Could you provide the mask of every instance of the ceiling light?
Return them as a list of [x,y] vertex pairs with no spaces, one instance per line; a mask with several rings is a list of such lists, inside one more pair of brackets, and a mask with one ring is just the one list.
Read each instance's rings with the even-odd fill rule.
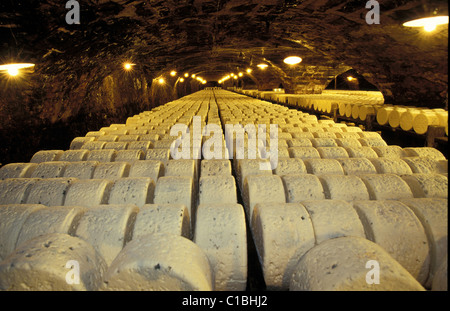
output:
[[291,56],[289,57],[288,57],[284,59],[284,63],[291,65],[294,65],[300,63],[302,60],[303,59],[297,56]]
[[249,68],[245,71],[249,74],[252,72],[252,69]]
[[175,71],[171,71],[170,74],[172,76],[174,76],[178,73]]
[[355,78],[352,76],[348,76],[347,79],[349,81],[353,81]]
[[269,66],[267,64],[263,63],[259,64],[258,63],[257,67],[263,70],[267,68]]
[[180,82],[184,82],[184,78],[180,78],[179,80]]
[[436,29],[436,26],[446,24],[450,23],[449,22],[449,17],[447,16],[433,16],[435,17],[430,17],[417,19],[413,20],[403,23],[403,26],[408,27],[423,27],[425,31],[430,32]]
[[194,78],[197,76],[194,74],[192,74],[191,77]]
[[185,72],[184,77],[188,78],[186,77],[189,77],[189,75],[190,74],[186,73]]
[[128,71],[132,69],[133,66],[135,66],[135,64],[127,62],[123,64],[124,69]]
[[34,67],[36,65],[29,63],[14,63],[12,64],[0,65],[0,71],[5,71],[11,76],[16,76],[19,74],[20,70],[21,69]]
[[162,78],[161,77],[158,81],[159,84],[164,84],[165,82],[166,81]]
[[206,84],[208,82],[204,80],[203,79],[202,84]]
[[242,77],[243,75],[242,71],[241,73],[240,71],[238,74],[239,77]]

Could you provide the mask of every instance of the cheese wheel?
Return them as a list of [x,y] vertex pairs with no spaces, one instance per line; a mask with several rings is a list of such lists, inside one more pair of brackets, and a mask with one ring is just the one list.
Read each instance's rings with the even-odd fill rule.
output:
[[99,163],[98,161],[82,161],[80,162],[72,162],[68,163],[64,172],[63,177],[67,177],[66,178],[70,177],[80,179],[91,179],[93,175],[94,171],[96,167]]
[[10,178],[12,179],[7,179],[0,181],[0,204],[24,204],[28,198],[29,193],[31,188],[33,184],[40,180],[36,178]]
[[140,141],[151,141],[151,142],[159,140],[160,137],[159,136],[157,133],[148,133],[150,134],[146,134],[140,135]]
[[117,155],[117,151],[113,149],[106,149],[108,150],[102,149],[104,150],[91,150],[86,160],[89,161],[109,162],[115,161],[116,155]]
[[6,258],[16,247],[16,243],[22,227],[29,215],[34,212],[46,206],[35,204],[9,204],[7,205],[2,205],[0,208],[0,219],[2,220],[0,223],[0,261]]
[[313,225],[316,244],[319,244],[326,240],[343,236],[357,236],[365,238],[364,228],[353,206],[348,202],[341,200],[307,200],[301,202],[308,212],[311,218],[312,224]]
[[345,174],[340,164],[337,160],[333,159],[305,159],[304,162],[305,165],[307,170],[307,173],[316,175],[321,174],[335,174],[341,175]]
[[38,164],[34,163],[10,163],[5,165],[0,168],[0,180],[3,180],[9,178],[29,178],[34,169],[36,168]]
[[337,139],[338,138],[354,138],[359,139],[360,137],[359,133],[357,132],[342,132],[340,133],[335,133]]
[[355,147],[351,148],[347,147],[345,149],[347,152],[349,157],[352,158],[367,158],[369,159],[378,157],[377,153],[372,149],[372,147],[367,146],[363,146],[361,147]]
[[431,125],[439,125],[439,118],[437,114],[435,112],[431,111],[422,110],[414,119],[413,124],[413,130],[418,134],[424,134],[428,131],[428,127]]
[[131,166],[129,172],[129,177],[148,177],[156,182],[160,176],[164,176],[164,167],[161,161],[153,160],[138,160],[130,162]]
[[[424,289],[405,268],[400,265],[391,255],[378,245],[364,238],[353,236],[349,236],[326,240],[309,251],[300,259],[293,271],[289,288],[292,291],[364,291],[423,291]],[[375,279],[378,273],[380,282]],[[376,262],[380,270],[375,267]],[[374,271],[372,275],[367,273]]]
[[128,150],[137,150],[135,149],[141,150],[145,152],[149,149],[153,148],[153,145],[151,141],[134,141],[130,142],[125,142],[126,145]]
[[237,180],[241,190],[243,186],[245,178],[251,175],[272,175],[272,171],[270,168],[270,163],[268,160],[252,159],[242,159],[238,161],[237,172]]
[[170,157],[170,149],[149,149],[148,151],[147,149],[145,160],[156,160],[161,161],[165,166],[168,161],[169,161]]
[[139,141],[140,139],[140,135],[132,134],[128,134],[124,135],[119,135],[118,137],[118,141],[120,142],[124,142]]
[[268,290],[285,290],[289,288],[290,279],[294,268],[299,258],[315,245],[315,239],[313,225],[309,214],[303,205],[298,203],[278,203],[274,204],[266,203],[260,203],[255,206],[251,220],[252,234],[254,239],[259,260],[262,267],[265,283]]
[[30,176],[30,178],[55,178],[62,177],[64,174],[65,169],[69,162],[58,161],[54,161],[52,162],[43,162],[38,164]]
[[356,126],[349,126],[345,127],[342,127],[342,131],[345,132],[357,133],[362,132],[361,128]]
[[96,141],[107,142],[114,142],[118,141],[119,136],[117,135],[115,135],[107,133],[105,135],[99,136],[97,137]]
[[416,198],[414,199],[402,199],[400,201],[409,207],[415,214],[421,222],[427,235],[430,248],[430,259],[431,257],[430,272],[428,278],[425,284],[426,288],[430,288],[435,277],[439,277],[438,271],[440,263],[447,260],[448,246],[448,237],[448,202],[446,199],[432,198]]
[[73,236],[75,233],[80,219],[87,210],[86,208],[77,206],[53,206],[51,207],[43,207],[32,212],[26,219],[22,226],[16,242],[16,247],[27,241],[42,235],[54,233],[68,234]]
[[250,219],[253,212],[254,206],[259,203],[285,203],[286,201],[284,189],[282,180],[280,176],[274,175],[250,175],[244,178],[243,197],[244,205],[247,215]]
[[341,147],[318,147],[316,148],[320,155],[322,159],[329,159],[344,158],[348,158],[348,154],[345,148]]
[[121,178],[116,180],[110,191],[108,202],[108,204],[133,204],[139,207],[139,208],[146,204],[152,203],[153,199],[155,186],[155,182],[151,178],[145,177],[130,177],[126,178]]
[[66,197],[64,203],[65,206],[79,206],[90,207],[102,204],[106,204],[108,200],[110,190],[114,182],[110,180],[94,179],[87,179],[83,180],[81,179],[73,182],[66,193]]
[[448,262],[447,255],[444,261],[443,259],[437,271],[432,283],[432,290],[435,291],[447,291],[448,289]]
[[403,149],[406,154],[405,156],[410,157],[424,157],[431,158],[437,160],[446,160],[445,156],[438,150],[434,148],[430,147],[406,147],[408,148],[403,148]]
[[68,291],[75,290],[92,291],[97,290],[102,283],[103,276],[106,271],[106,266],[104,261],[101,257],[89,243],[79,238],[71,236],[67,234],[55,233],[39,236],[22,244],[4,261],[0,265],[0,289],[14,291]]
[[48,206],[60,206],[64,204],[66,194],[70,185],[77,179],[69,178],[50,178],[36,181],[31,187],[26,201],[27,204],[40,204]]
[[376,115],[376,114],[378,110],[381,106],[377,105],[362,105],[360,106],[359,107],[359,115],[358,113],[359,119],[364,121],[367,119],[367,115],[373,114],[371,115]]
[[288,149],[291,158],[307,159],[310,158],[321,158],[320,154],[319,153],[315,147],[293,147]]
[[315,138],[332,138],[332,139],[336,138],[336,136],[334,132],[330,132],[329,133],[328,128],[326,132],[314,132],[313,134]]
[[116,151],[116,155],[114,159],[114,161],[119,162],[121,161],[130,162],[137,160],[142,160],[145,158],[145,154],[142,150],[134,149],[132,150],[120,150]]
[[412,130],[413,128],[414,121],[415,117],[421,113],[421,109],[412,108],[408,108],[406,111],[401,114],[399,123],[402,130],[407,131]]
[[342,158],[340,159],[336,159],[340,164],[342,168],[345,175],[351,175],[366,174],[377,173],[376,169],[370,160],[365,158]]
[[377,132],[368,131],[364,131],[362,132],[358,132],[358,135],[362,138],[371,138],[382,139],[381,135]]
[[394,106],[386,106],[388,105],[381,107],[377,112],[376,119],[379,125],[384,125],[388,124],[390,112],[391,113],[395,108]]
[[381,246],[411,274],[419,283],[424,284],[428,276],[430,263],[430,258],[428,241],[423,227],[419,220],[412,210],[402,203],[395,200],[375,200],[370,201],[355,201],[353,204],[365,228],[367,238]]
[[277,165],[275,169],[273,170],[273,174],[281,176],[283,175],[292,174],[300,174],[307,173],[306,167],[303,160],[296,158],[285,158],[281,159],[278,159]]
[[314,138],[309,140],[312,142],[313,147],[336,147],[338,146],[334,138]]
[[358,139],[356,138],[346,137],[348,138],[336,138],[335,140],[336,146],[343,147],[350,147],[348,148],[356,147],[360,147],[362,146]]
[[295,139],[310,138],[314,138],[314,137],[313,133],[309,132],[296,132],[291,134],[294,140]]
[[354,175],[319,175],[318,177],[323,187],[324,195],[326,199],[330,199],[350,201],[357,200],[365,200],[369,199],[369,194],[365,185],[363,181],[358,177]]
[[209,160],[202,160],[201,163],[200,176],[212,176],[231,175],[232,173],[230,160],[223,159],[211,159]]
[[296,203],[300,202],[304,200],[321,200],[325,199],[324,190],[322,185],[318,177],[314,175],[308,174],[302,174],[298,175],[290,174],[281,177],[282,179],[286,196],[286,203]]
[[376,172],[380,174],[394,174],[398,175],[407,174],[412,174],[411,168],[410,167],[406,162],[399,158],[378,158],[374,159],[370,159],[371,162],[376,169]]
[[37,163],[54,161],[58,161],[61,156],[64,152],[63,150],[43,150],[36,152],[32,157],[29,163]]
[[[238,204],[229,204],[217,202],[212,204],[200,204],[197,211],[196,220],[195,235],[193,240],[206,254],[210,263],[214,278],[214,289],[218,291],[242,291],[246,289],[247,279],[247,239],[244,208]],[[208,178],[217,178],[215,177],[205,177]]]
[[82,148],[86,142],[93,141],[97,138],[93,137],[77,137],[72,140],[69,148],[72,150],[82,149]]
[[178,160],[169,160],[165,168],[165,176],[186,176],[192,178],[194,182],[194,185],[196,185],[198,181],[198,173],[196,164],[196,160],[182,159]]
[[400,176],[392,174],[365,174],[359,176],[365,184],[369,193],[371,200],[385,200],[394,199],[394,200],[406,198],[413,198],[413,193],[408,185]]
[[393,109],[389,115],[388,120],[389,125],[393,128],[396,128],[400,126],[400,121],[401,115],[407,111],[409,109],[402,107],[396,107],[394,110]]
[[387,146],[387,144],[383,139],[379,138],[362,138],[358,139],[362,146],[367,146],[371,147],[378,146]]
[[80,149],[82,150],[68,150],[63,153],[59,159],[59,161],[76,162],[82,161],[86,161],[89,153],[89,150],[84,150]]
[[109,266],[116,256],[131,239],[133,230],[133,225],[139,210],[137,206],[131,204],[123,205],[99,205],[91,207],[86,211],[80,219],[75,235],[85,240],[93,246],[105,260],[106,264]]
[[236,186],[235,182],[234,177],[230,175],[229,176],[223,175],[225,176],[204,176],[200,178],[199,183],[198,205],[205,204],[207,205],[212,204],[230,204],[237,203],[237,197]]
[[104,146],[103,150],[104,149],[108,149],[121,150],[126,150],[128,147],[128,142],[107,142]]
[[312,147],[312,143],[310,139],[308,138],[293,138],[295,139],[287,140],[288,147]]
[[437,173],[444,173],[443,168],[440,164],[439,160],[434,159],[429,157],[403,157],[402,160],[403,160],[410,166],[413,173],[422,173],[426,174]]
[[448,199],[448,177],[440,174],[424,174],[418,173],[416,174],[406,174],[401,176],[403,180],[407,183],[411,190],[415,198],[441,198]]
[[95,179],[116,179],[126,177],[128,176],[130,168],[130,164],[127,162],[105,162],[103,163],[98,163],[95,168],[92,178]]
[[77,148],[70,148],[73,149],[78,149],[95,150],[99,150],[103,149],[107,142],[103,141],[86,141],[81,147]]
[[406,152],[399,146],[393,145],[389,145],[387,146],[372,146],[372,149],[377,153],[378,157],[389,158],[399,158],[407,156]]
[[135,224],[134,224],[132,237],[135,239],[145,235],[156,233],[165,233],[179,235],[189,238],[190,232],[190,220],[188,211],[185,205],[179,204],[146,204],[140,208],[138,215],[137,213]]
[[144,235],[129,242],[116,258],[107,271],[104,280],[104,284],[101,290],[122,291],[151,290],[162,291],[208,291],[213,290],[212,273],[208,258],[201,248],[191,241],[183,237],[177,235],[161,233]]

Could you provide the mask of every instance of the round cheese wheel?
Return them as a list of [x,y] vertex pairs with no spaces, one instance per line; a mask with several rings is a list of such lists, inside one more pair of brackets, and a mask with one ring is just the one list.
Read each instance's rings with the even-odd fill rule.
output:
[[355,175],[319,175],[319,179],[323,187],[324,194],[326,199],[332,199],[349,201],[358,200],[365,200],[369,199],[369,195],[366,187],[361,179]]
[[378,109],[376,117],[377,122],[381,125],[385,125],[388,124],[390,113],[396,108],[393,106],[384,106],[379,109]]
[[139,141],[140,139],[140,135],[132,134],[129,134],[125,135],[119,135],[118,137],[118,141],[120,142],[124,142]]
[[282,180],[280,176],[274,175],[248,175],[244,181],[243,194],[244,206],[248,217],[251,217],[255,205],[259,203],[285,203],[286,201],[284,189]]
[[64,152],[59,159],[61,161],[73,162],[86,161],[89,154],[89,150],[68,150]]
[[270,167],[270,163],[268,160],[256,159],[242,159],[238,161],[237,172],[237,180],[241,190],[243,186],[245,178],[252,175],[262,175],[260,174],[268,175],[272,175],[272,169],[265,169]]
[[406,162],[399,158],[389,158],[381,157],[383,158],[370,159],[371,162],[376,169],[376,172],[380,174],[394,174],[398,175],[407,174],[412,174],[411,168],[410,167]]
[[423,285],[428,277],[430,262],[429,245],[424,228],[417,217],[410,208],[398,201],[394,200],[373,200],[369,201],[355,201],[353,204],[365,228],[367,238],[381,246],[410,273],[415,278]]
[[128,142],[107,142],[104,146],[103,150],[104,149],[108,149],[121,150],[126,150],[128,147]]
[[225,176],[205,176],[201,177],[199,181],[199,185],[198,204],[230,204],[237,203],[237,196],[235,180],[232,175]]
[[429,157],[405,157],[401,159],[403,160],[410,166],[413,173],[423,173],[427,174],[434,173],[443,173],[442,169],[443,169],[439,161]]
[[104,280],[104,285],[101,290],[123,290],[128,291],[145,290],[194,291],[192,290],[206,291],[213,290],[212,273],[208,258],[203,250],[193,242],[188,239],[177,235],[161,233],[155,233],[141,236],[129,242],[116,258],[107,271]]
[[0,180],[2,180],[10,178],[29,178],[34,169],[36,168],[38,164],[34,163],[10,163],[5,165],[0,168]]
[[378,157],[389,158],[399,158],[407,156],[406,152],[400,146],[392,145],[388,145],[386,146],[372,146],[372,149],[377,153]]
[[432,198],[441,198],[448,199],[448,177],[440,174],[424,174],[418,173],[416,174],[406,174],[401,176],[403,180],[407,183],[411,190],[415,198],[421,198],[425,197]]
[[91,179],[93,175],[94,171],[96,167],[99,163],[98,161],[83,161],[79,162],[72,162],[68,163],[64,172],[63,177],[67,178],[70,177],[80,179]]
[[369,193],[371,200],[384,200],[395,199],[412,198],[413,194],[409,186],[400,176],[392,174],[364,174],[359,176],[365,184]]
[[195,233],[193,241],[204,251],[209,260],[214,277],[214,289],[220,291],[242,291],[246,289],[247,279],[247,238],[244,208],[238,204],[222,204],[219,202],[211,204],[200,204],[197,211]]
[[343,158],[341,159],[336,159],[340,164],[343,170],[345,175],[351,175],[366,174],[377,173],[376,169],[369,159],[363,158]]
[[105,135],[99,136],[97,137],[96,141],[107,142],[114,142],[118,141],[119,136],[118,135],[114,135],[107,133]]
[[105,149],[101,150],[91,150],[86,160],[89,161],[109,162],[110,162],[114,161],[117,154],[117,151],[113,149]]
[[356,138],[346,137],[348,138],[336,138],[335,141],[337,146],[342,147],[350,147],[348,148],[356,147],[360,147],[362,146],[358,139]]
[[409,131],[413,129],[413,126],[415,117],[421,113],[421,109],[411,108],[410,108],[405,111],[405,112],[401,114],[400,119],[400,125],[401,129],[405,131]]
[[448,261],[446,256],[446,259],[442,261],[433,280],[432,285],[432,290],[435,291],[447,291],[448,289]]
[[230,160],[220,159],[212,159],[208,160],[202,160],[201,163],[200,176],[212,176],[231,175],[232,173],[231,164]]
[[104,258],[107,265],[109,266],[116,256],[131,239],[133,230],[133,225],[139,210],[137,206],[131,204],[127,205],[99,205],[91,207],[86,211],[80,219],[75,235],[90,243],[99,253]]
[[147,149],[145,160],[156,160],[161,161],[165,166],[168,161],[169,161],[170,157],[170,149],[149,149],[148,151]]
[[73,182],[66,193],[66,197],[64,203],[65,206],[79,206],[90,207],[102,204],[106,204],[108,199],[110,190],[113,184],[113,180],[93,179],[80,179]]
[[292,274],[289,290],[294,291],[363,291],[397,291],[401,290],[410,291],[423,291],[424,289],[391,255],[378,245],[364,238],[353,236],[347,236],[327,240],[314,247],[300,259]]
[[349,157],[352,158],[367,158],[369,159],[378,157],[377,153],[372,149],[372,147],[367,146],[363,146],[361,147],[351,147],[353,148],[346,147],[345,149],[347,152]]
[[141,150],[137,149],[133,149],[131,150],[120,150],[116,151],[116,155],[114,159],[114,161],[118,162],[122,161],[131,162],[137,160],[143,160],[145,157],[145,153]]
[[153,143],[150,141],[133,141],[131,142],[125,142],[123,143],[127,145],[127,149],[130,150],[136,150],[136,149],[144,151],[145,154],[149,148],[150,149],[153,148]]
[[85,143],[95,141],[96,138],[94,137],[77,137],[72,140],[69,148],[72,150],[82,149]]
[[298,175],[292,174],[281,176],[284,185],[284,189],[286,196],[286,203],[297,203],[306,200],[314,199],[315,200],[321,200],[325,199],[324,190],[322,185],[318,177],[314,175],[308,174],[302,174]]
[[298,203],[260,203],[255,206],[251,220],[252,234],[254,239],[259,260],[262,267],[265,283],[268,290],[285,290],[289,288],[290,279],[295,265],[299,258],[315,245],[315,239],[313,225],[309,214],[303,205]]
[[334,138],[314,138],[309,140],[312,142],[313,147],[336,147],[338,146]]
[[307,173],[316,175],[321,174],[335,174],[341,175],[345,174],[340,164],[337,160],[333,159],[305,159],[304,162],[305,165],[307,170]]
[[424,134],[428,131],[428,127],[431,125],[439,125],[439,118],[437,114],[435,112],[431,111],[422,110],[420,114],[419,114],[414,118],[413,125],[413,130],[418,134]]
[[306,167],[303,160],[296,158],[285,158],[281,159],[278,159],[277,165],[275,169],[273,169],[273,174],[281,176],[283,175],[292,174],[300,174],[307,173]]
[[161,161],[153,160],[138,160],[130,162],[131,166],[130,165],[129,177],[148,177],[156,182],[160,176],[164,176],[164,167]]
[[66,168],[66,167],[69,163],[70,162],[58,161],[55,161],[51,162],[43,162],[38,164],[30,176],[32,178],[55,178],[62,177]]
[[28,204],[40,204],[48,206],[60,206],[64,204],[65,199],[67,191],[70,186],[76,179],[72,178],[50,178],[36,181],[30,188],[26,202]]
[[90,244],[82,239],[65,234],[57,233],[41,235],[22,244],[4,261],[0,265],[0,289],[14,291],[69,291],[73,290],[80,291],[92,291],[97,290],[102,283],[103,276],[106,271],[106,263]]
[[442,153],[442,152],[434,148],[430,147],[407,147],[403,149],[406,154],[405,157],[424,157],[431,158],[437,160],[446,160],[445,156]]
[[133,204],[139,207],[141,207],[146,204],[152,203],[154,194],[155,182],[151,178],[145,177],[130,177],[126,178],[122,178],[115,180],[114,184],[111,189],[109,195],[108,204]]
[[293,147],[288,149],[291,158],[307,159],[310,158],[321,158],[321,157],[318,151],[315,147]]
[[58,161],[64,152],[63,150],[43,150],[36,152],[32,157],[29,163],[37,163],[54,161]]
[[394,110],[393,109],[389,115],[388,120],[389,125],[393,128],[396,128],[400,126],[400,123],[401,115],[407,111],[409,109],[402,107],[396,107]]
[[116,179],[126,177],[128,177],[129,172],[130,168],[130,164],[127,162],[105,162],[101,163],[98,163],[95,168],[92,178],[95,179]]
[[349,156],[345,148],[341,147],[318,147],[316,148],[320,155],[322,159],[329,159],[344,158],[348,158]]
[[33,184],[40,180],[36,178],[10,178],[12,179],[7,179],[0,181],[0,204],[23,204],[27,201],[30,190]]

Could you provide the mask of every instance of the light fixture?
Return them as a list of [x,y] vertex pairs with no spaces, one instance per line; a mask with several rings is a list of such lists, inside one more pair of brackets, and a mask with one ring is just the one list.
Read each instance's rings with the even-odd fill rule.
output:
[[233,77],[234,79],[238,79],[238,76],[234,75]]
[[203,79],[202,84],[206,84],[208,82],[204,80]]
[[11,63],[13,64],[0,65],[0,71],[5,71],[11,76],[16,76],[20,73],[20,69],[29,68],[31,68],[35,66],[34,64],[30,63]]
[[194,78],[197,76],[194,74],[192,74],[191,77]]
[[407,22],[403,23],[403,26],[408,27],[423,27],[425,31],[430,32],[434,30],[435,30],[438,25],[448,24],[449,22],[449,16],[432,16],[434,17],[429,17],[412,20]]
[[180,82],[184,82],[184,78],[181,77],[179,80]]
[[297,56],[289,56],[291,57],[287,57],[283,60],[284,62],[285,63],[289,65],[295,65],[301,62],[302,60],[303,59]]
[[238,74],[239,77],[242,77],[243,75],[242,71],[241,73],[240,71]]
[[158,81],[159,84],[164,84],[165,82],[164,78],[159,78]]
[[352,81],[355,79],[353,76],[349,76],[348,75],[347,80],[351,82]]
[[173,70],[173,71],[170,72],[171,77],[172,76],[174,76],[178,73],[177,72]]
[[123,64],[124,69],[128,71],[130,71],[135,64],[127,62]]
[[260,64],[258,64],[257,67],[263,70],[267,68],[268,66],[268,64],[262,63]]
[[189,73],[185,73],[184,76],[184,77],[188,78],[186,77],[189,77]]
[[245,71],[249,74],[252,72],[252,69],[249,68]]

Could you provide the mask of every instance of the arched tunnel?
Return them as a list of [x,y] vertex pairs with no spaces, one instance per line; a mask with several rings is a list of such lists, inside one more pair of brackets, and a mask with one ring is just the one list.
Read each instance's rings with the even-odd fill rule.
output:
[[[290,290],[447,290],[448,164],[448,1],[442,0],[244,0],[0,0],[0,290],[155,290],[285,291]],[[196,133],[197,119],[202,131],[217,129],[224,154],[233,149],[238,133],[245,133],[245,157],[220,159],[196,158],[196,144],[209,146],[204,136],[197,139],[184,134]],[[81,270],[83,284],[75,286],[62,275],[68,247],[92,270]],[[179,136],[188,146],[188,158],[178,159],[171,152],[175,139],[168,129],[176,124],[186,125]],[[396,113],[416,118],[422,130],[389,125],[387,115]],[[249,130],[257,123],[279,127],[259,133],[255,158],[250,158],[250,139],[257,135]],[[410,28],[407,22],[429,16],[446,16],[444,24]],[[367,119],[353,117],[354,107],[367,109]],[[184,307],[186,295],[169,302]],[[359,98],[348,105],[336,102],[343,98]],[[278,164],[273,167],[266,159],[275,153]],[[170,221],[175,234],[163,234]],[[301,58],[295,63],[287,63],[288,56]],[[385,122],[378,121],[378,112],[385,113]],[[60,267],[45,270],[54,260]],[[381,283],[376,281],[377,269],[381,269]],[[225,127],[233,122],[239,123],[235,129]],[[11,64],[30,64],[19,69]],[[36,274],[46,281],[32,279]]]

